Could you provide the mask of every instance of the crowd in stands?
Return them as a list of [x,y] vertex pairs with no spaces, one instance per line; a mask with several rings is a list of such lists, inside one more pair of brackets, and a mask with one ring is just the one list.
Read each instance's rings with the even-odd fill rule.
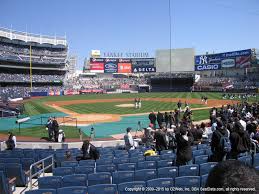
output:
[[[26,47],[21,45],[7,44],[9,43],[0,42],[0,60],[8,61],[29,62],[30,60],[30,51],[29,46]],[[53,51],[49,49],[36,47],[32,47],[32,61],[35,63],[39,63],[58,64],[65,63],[66,57],[67,57],[67,53],[66,49]]]
[[[28,74],[16,74],[0,73],[0,82],[30,82],[30,75]],[[33,74],[32,77],[32,81],[35,82],[48,82],[63,81],[65,76],[63,75],[41,75]]]

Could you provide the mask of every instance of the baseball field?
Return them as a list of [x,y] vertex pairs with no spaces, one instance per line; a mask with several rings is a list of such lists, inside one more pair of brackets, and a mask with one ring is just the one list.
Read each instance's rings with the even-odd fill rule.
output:
[[[23,117],[30,117],[34,122],[25,123],[20,125],[20,130],[18,130],[18,125],[13,123],[15,119],[8,120],[0,119],[0,138],[3,138],[8,131],[13,131],[20,139],[27,138],[43,139],[48,136],[45,127],[46,120],[50,116],[56,116],[62,128],[65,132],[67,138],[72,141],[79,139],[79,128],[83,136],[89,136],[94,128],[94,136],[97,138],[101,138],[116,139],[121,138],[127,127],[132,127],[139,134],[139,128],[147,127],[148,123],[149,125],[148,114],[152,111],[168,112],[177,108],[176,103],[181,100],[183,109],[186,102],[193,111],[193,121],[199,121],[209,119],[209,109],[213,107],[219,107],[223,105],[237,103],[240,99],[230,100],[222,100],[222,93],[205,93],[199,92],[189,93],[179,92],[177,93],[149,93],[127,94],[94,94],[67,96],[57,96],[39,97],[24,101],[25,111]],[[141,98],[141,108],[137,110],[134,106],[134,98]],[[208,96],[208,104],[201,101],[201,96]],[[250,101],[256,101],[256,98],[251,98]]]

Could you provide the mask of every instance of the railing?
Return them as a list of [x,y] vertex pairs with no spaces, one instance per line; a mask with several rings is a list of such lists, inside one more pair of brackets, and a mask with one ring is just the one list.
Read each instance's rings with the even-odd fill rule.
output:
[[[50,167],[54,168],[54,155],[51,155],[47,157],[34,163],[30,165],[29,183],[30,184],[29,189],[30,190],[32,190],[33,183],[32,182],[32,178],[36,177],[38,175],[43,174],[44,177],[45,175],[45,170],[49,169]],[[35,173],[33,174],[32,175],[34,167],[40,166],[38,165],[41,165],[42,169],[41,169]],[[45,165],[45,161],[46,161],[51,158],[52,159],[52,163],[50,165],[46,166]]]

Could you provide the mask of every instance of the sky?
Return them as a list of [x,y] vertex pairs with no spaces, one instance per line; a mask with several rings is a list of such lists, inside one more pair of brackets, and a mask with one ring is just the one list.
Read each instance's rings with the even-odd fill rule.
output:
[[[69,53],[78,56],[78,63],[77,68],[82,70],[84,58],[89,57],[91,49],[98,49],[102,52],[149,52],[150,57],[155,57],[155,49],[166,49],[170,48],[170,33],[169,12],[171,15],[171,48],[195,48],[197,55],[207,53],[233,51],[242,49],[255,48],[259,48],[259,1],[257,0],[0,0],[0,27],[11,28],[18,31],[26,31],[31,33],[54,36],[66,36],[68,43]],[[171,4],[171,9],[169,9],[169,1]]]

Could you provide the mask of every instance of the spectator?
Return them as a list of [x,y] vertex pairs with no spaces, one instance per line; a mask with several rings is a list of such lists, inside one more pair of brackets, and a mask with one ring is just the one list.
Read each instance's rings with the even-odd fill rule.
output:
[[49,141],[52,141],[54,130],[53,132],[52,123],[52,118],[50,117],[47,122],[46,127],[47,131],[48,129]]
[[158,127],[161,128],[162,124],[164,121],[164,115],[160,112],[158,110],[157,119]]
[[163,150],[167,149],[167,146],[166,135],[162,126],[155,132],[154,137],[156,149],[159,153]]
[[131,132],[132,128],[128,127],[126,130],[126,134],[124,135],[125,147],[126,150],[130,150],[135,149],[134,144],[133,138],[131,134]]
[[65,142],[65,134],[63,130],[61,129],[59,129],[58,136],[58,142],[61,143]]
[[[210,191],[206,191],[205,194],[212,194],[216,193],[227,194],[242,194],[246,193],[253,194],[258,194],[259,188],[259,173],[255,170],[257,169],[247,166],[240,161],[232,160],[226,160],[228,161],[221,162],[216,165],[210,172],[206,183],[206,188],[221,188],[225,189],[225,191],[217,192]],[[226,191],[226,188],[238,189],[239,188],[249,188],[254,189],[251,191],[245,191],[241,190],[237,191]]]
[[59,125],[56,119],[56,117],[53,117],[52,122],[52,131],[54,131],[54,136],[55,142],[58,142]]
[[180,129],[178,133],[176,133],[177,150],[176,157],[176,164],[177,166],[184,165],[192,164],[192,152],[191,145],[193,141],[193,137],[191,131],[190,133],[186,127],[180,127]]
[[156,119],[157,119],[155,114],[153,110],[149,115],[149,119],[151,124],[153,124],[153,129],[156,129]]
[[168,127],[169,123],[169,117],[168,112],[165,112],[165,127],[167,128],[171,128],[171,126]]
[[65,153],[65,161],[70,161],[74,160],[72,156],[72,155],[71,151],[67,150]]
[[16,142],[16,138],[12,132],[8,132],[8,140],[6,142],[7,150],[12,150],[17,146]]
[[92,145],[89,140],[85,140],[83,143],[82,148],[83,155],[82,159],[85,160],[92,159],[96,160],[99,159],[99,153],[95,146]]

